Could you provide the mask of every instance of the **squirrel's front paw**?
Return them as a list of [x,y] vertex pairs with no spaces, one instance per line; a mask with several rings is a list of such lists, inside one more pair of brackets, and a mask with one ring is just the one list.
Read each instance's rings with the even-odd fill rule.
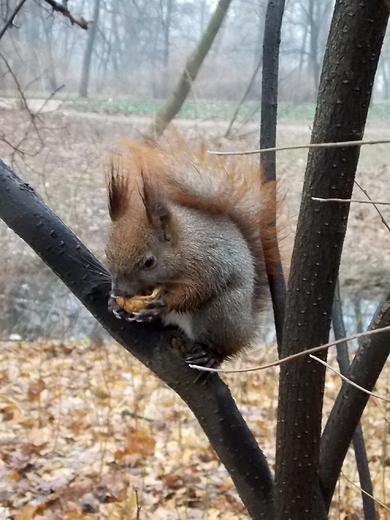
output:
[[146,307],[134,313],[128,314],[126,318],[129,321],[135,321],[141,323],[149,323],[158,319],[166,312],[165,304],[162,298],[159,298],[148,302]]
[[109,312],[112,312],[116,318],[121,319],[125,319],[128,317],[128,313],[117,304],[115,297],[111,294],[110,295],[108,302],[108,308]]

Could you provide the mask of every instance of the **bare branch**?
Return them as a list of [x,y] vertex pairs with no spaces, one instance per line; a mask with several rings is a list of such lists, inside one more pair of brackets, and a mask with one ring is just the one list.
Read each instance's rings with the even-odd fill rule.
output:
[[[331,501],[345,456],[369,398],[367,394],[360,391],[349,385],[343,384],[326,423],[321,440],[319,474],[325,501],[329,505]],[[359,347],[351,364],[348,373],[348,378],[368,390],[372,391],[387,360],[390,350],[389,333],[379,335],[367,336],[359,343]],[[369,326],[369,331],[389,328],[390,320],[390,293],[378,307]]]
[[388,398],[383,397],[378,394],[371,392],[359,385],[355,383],[347,377],[342,374],[332,367],[326,362],[315,356],[311,354],[309,356],[313,359],[320,363],[337,375],[344,381],[349,384],[360,390],[373,397],[390,403],[390,399]]
[[386,510],[390,512],[390,508],[385,504],[378,499],[376,498],[372,495],[368,493],[363,489],[360,487],[347,477],[346,476],[342,471],[341,474],[346,481],[347,481],[353,486],[358,489],[363,493],[368,496],[376,503]]
[[59,3],[54,0],[43,0],[51,6],[53,10],[59,12],[69,19],[72,25],[76,24],[77,25],[81,27],[82,29],[87,30],[88,28],[88,22],[82,17],[79,19],[75,18],[70,12],[67,7]]
[[15,18],[19,11],[26,1],[27,0],[21,0],[17,5],[6,22],[5,23],[3,27],[0,31],[0,39],[1,39],[9,27],[13,26],[13,22]]
[[229,138],[231,131],[233,125],[235,121],[239,111],[242,105],[246,99],[251,89],[256,78],[258,72],[263,62],[262,56],[252,74],[251,78],[244,93],[237,106],[234,112],[227,129],[224,135],[225,138]]
[[[365,520],[376,520],[375,504],[369,495],[373,495],[373,487],[362,427],[359,421],[352,439],[356,462],[360,483],[362,490],[362,501]],[[335,339],[345,338],[347,334],[344,321],[339,282],[337,280],[332,310],[332,323]],[[340,371],[343,375],[347,375],[350,365],[348,346],[346,343],[337,345],[337,360]]]
[[[30,119],[30,123],[26,130],[24,135],[16,145],[11,145],[14,151],[12,155],[12,161],[13,159],[15,151],[23,154],[26,153],[21,151],[21,146],[27,138],[31,125],[34,129],[40,144],[39,148],[32,154],[26,154],[32,156],[36,155],[40,152],[44,145],[43,141],[39,133],[36,123],[36,115],[29,109],[27,100],[23,90],[7,59],[0,53],[0,57],[4,62],[15,83],[17,89],[22,99],[23,107],[27,112]],[[1,136],[1,140],[9,144],[3,136]]]
[[[374,206],[381,219],[382,222],[389,232],[390,232],[390,227],[389,225],[383,216],[380,210],[376,207],[375,203],[374,202]],[[355,180],[355,183],[359,188],[366,196],[371,202],[372,200],[367,191]]]
[[[285,0],[268,0],[266,10],[262,54],[262,79],[261,102],[260,143],[260,148],[268,148],[276,145],[278,98],[279,70],[279,59],[282,21],[285,7]],[[286,285],[280,253],[276,225],[276,191],[274,187],[273,196],[275,202],[273,214],[267,216],[269,220],[268,228],[271,233],[272,247],[275,253],[272,265],[266,265],[268,279],[273,308],[278,353],[281,357],[286,299]],[[260,156],[260,162],[261,174],[265,183],[276,183],[276,154],[272,153],[265,156]],[[267,245],[263,243],[264,250]]]
[[302,149],[325,148],[338,148],[358,146],[365,145],[386,144],[390,143],[390,139],[386,139],[384,140],[364,140],[348,141],[323,143],[296,145],[282,147],[266,148],[262,149],[245,151],[235,152],[208,151],[209,154],[216,155],[250,155],[268,153],[281,151],[286,150]]
[[19,82],[10,65],[8,61],[3,54],[0,53],[0,57],[4,62],[15,83],[17,89],[21,97],[23,104],[23,108],[25,108],[29,114],[30,120],[33,120],[33,114],[29,111],[26,98]]
[[385,327],[369,330],[359,333],[337,340],[303,351],[297,353],[267,364],[258,366],[238,369],[216,369],[195,365],[189,364],[190,367],[205,372],[230,373],[241,373],[258,371],[277,366],[279,366],[287,362],[309,354],[315,353],[324,350],[342,343],[367,336],[370,336],[382,332],[390,332],[390,325]]
[[363,204],[380,205],[390,205],[390,202],[382,201],[363,200],[355,199],[349,199],[331,198],[327,198],[311,197],[311,199],[316,201],[323,202],[331,202],[352,203],[359,203]]

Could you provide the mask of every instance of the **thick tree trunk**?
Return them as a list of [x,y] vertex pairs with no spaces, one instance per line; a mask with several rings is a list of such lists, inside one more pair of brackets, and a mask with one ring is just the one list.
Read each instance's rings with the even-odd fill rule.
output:
[[147,138],[155,139],[162,135],[166,128],[179,111],[183,104],[187,96],[205,58],[211,47],[226,16],[231,0],[219,0],[217,7],[197,47],[187,60],[186,64],[178,83],[174,91],[163,106],[158,112],[153,123],[146,134]]
[[[309,155],[290,274],[282,352],[283,357],[325,343],[328,338],[334,292],[349,211],[349,204],[333,203],[323,204],[311,200],[312,196],[327,198],[350,198],[360,149],[356,148],[313,149]],[[324,60],[312,137],[313,143],[359,140],[363,134],[376,70],[386,26],[388,14],[383,0],[337,0]],[[276,516],[278,520],[295,518],[310,520],[326,517],[325,503],[321,503],[321,493],[318,473],[324,375],[325,368],[306,357],[281,366],[277,435],[276,478]]]

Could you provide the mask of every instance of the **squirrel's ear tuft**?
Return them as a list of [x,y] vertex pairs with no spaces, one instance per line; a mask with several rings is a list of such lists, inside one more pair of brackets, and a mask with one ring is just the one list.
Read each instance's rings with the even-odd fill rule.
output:
[[143,185],[144,189],[143,194],[143,201],[148,219],[157,233],[161,241],[174,243],[176,236],[176,223],[171,211],[164,197],[164,193],[142,175],[143,179]]
[[118,163],[116,163],[112,157],[110,165],[110,169],[107,176],[108,202],[108,206],[110,218],[114,221],[118,220],[125,212],[129,204],[128,181],[121,173]]

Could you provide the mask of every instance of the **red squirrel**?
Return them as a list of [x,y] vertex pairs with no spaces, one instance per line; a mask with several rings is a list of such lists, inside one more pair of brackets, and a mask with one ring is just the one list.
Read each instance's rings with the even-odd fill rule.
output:
[[[208,155],[202,150],[197,155],[182,145],[174,149],[160,147],[155,144],[129,144],[124,155],[113,160],[108,182],[108,199],[111,227],[106,249],[106,253],[112,284],[109,307],[117,317],[138,322],[149,322],[160,319],[164,325],[176,325],[191,341],[191,349],[186,359],[190,363],[213,367],[252,344],[258,330],[259,316],[268,293],[267,273],[274,263],[272,243],[272,222],[275,217],[275,183],[263,183],[260,167],[242,160],[238,162]],[[156,287],[162,287],[161,295],[148,303],[147,307],[135,313],[129,314],[118,306],[115,300],[116,296],[130,297],[141,294],[148,294]]]

